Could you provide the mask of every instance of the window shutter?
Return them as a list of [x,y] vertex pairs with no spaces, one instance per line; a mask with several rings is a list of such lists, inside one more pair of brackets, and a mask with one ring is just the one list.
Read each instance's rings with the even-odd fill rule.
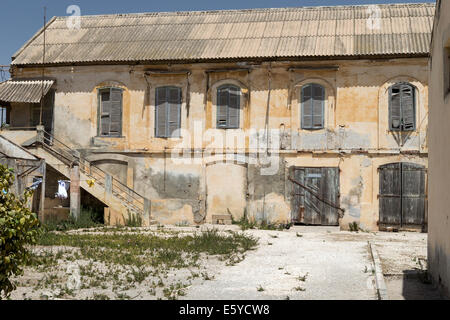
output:
[[167,125],[166,127],[168,109],[167,106],[167,99],[166,94],[167,92],[165,87],[156,88],[156,115],[155,119],[156,119],[155,127],[156,133],[156,137],[167,137]]
[[227,126],[228,104],[228,98],[229,98],[228,94],[228,90],[225,88],[220,88],[218,89],[217,100],[217,127],[220,128],[226,128]]
[[414,88],[409,85],[405,84],[401,86],[401,104],[402,116],[403,130],[407,131],[411,131],[415,129],[415,123],[414,92]]
[[110,131],[111,102],[110,99],[110,90],[100,92],[101,107],[100,114],[100,135],[103,136],[108,136]]
[[313,99],[312,105],[313,111],[313,127],[317,129],[318,128],[323,128],[324,124],[324,112],[323,108],[324,104],[324,89],[322,86],[318,85],[313,85],[312,87]]
[[228,90],[229,97],[228,114],[228,128],[239,128],[240,123],[240,88],[236,87],[229,87]]
[[173,133],[180,128],[181,116],[180,112],[181,112],[181,88],[169,87],[171,88],[167,88],[168,94],[166,93],[166,98],[168,96],[169,100],[168,109],[169,107],[168,114],[169,112],[167,128],[168,126],[168,137],[172,137]]
[[301,99],[302,107],[302,128],[305,129],[311,129],[313,126],[313,104],[312,89],[312,85],[307,85],[302,88],[302,95]]
[[401,130],[401,95],[400,86],[398,85],[394,85],[390,90],[390,129],[396,131]]
[[110,98],[111,96],[110,115],[110,123],[109,136],[121,136],[122,132],[122,90],[120,89],[112,88]]

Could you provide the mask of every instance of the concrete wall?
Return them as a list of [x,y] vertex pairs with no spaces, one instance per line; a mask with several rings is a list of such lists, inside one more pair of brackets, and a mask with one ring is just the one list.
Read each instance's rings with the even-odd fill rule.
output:
[[[429,269],[436,284],[438,284],[446,295],[450,296],[450,200],[448,193],[450,186],[450,173],[449,166],[450,150],[448,140],[450,129],[448,122],[450,118],[450,98],[449,83],[446,78],[450,77],[450,70],[444,61],[448,61],[450,45],[450,1],[441,1],[441,7],[436,20],[433,37],[432,56],[430,63],[430,127],[429,132],[430,154],[429,187],[429,234],[428,247]],[[449,48],[446,53],[445,48]]]
[[[97,161],[125,183],[152,201],[152,216],[166,223],[191,223],[210,222],[214,214],[231,214],[238,220],[246,211],[250,218],[282,222],[290,222],[290,198],[287,174],[291,166],[332,166],[341,168],[341,205],[348,210],[340,223],[344,228],[352,221],[360,222],[362,227],[377,230],[378,210],[378,166],[389,162],[406,161],[427,165],[428,91],[428,67],[426,58],[409,59],[299,62],[276,62],[256,64],[235,63],[182,65],[171,66],[172,70],[191,70],[190,74],[144,76],[144,71],[150,69],[167,69],[167,65],[155,66],[81,66],[46,68],[46,75],[56,79],[55,114],[55,135],[61,140],[79,150],[92,161]],[[407,81],[415,86],[417,98],[416,119],[417,131],[406,134],[399,134],[388,130],[388,87],[398,81]],[[182,87],[183,97],[181,117],[182,138],[163,139],[155,137],[155,87],[167,85]],[[123,87],[123,132],[120,138],[97,137],[98,107],[97,90],[106,86]],[[325,129],[312,131],[300,129],[300,91],[302,86],[311,82],[324,85],[326,91],[325,112]],[[228,130],[216,129],[216,89],[226,82],[241,87],[241,130]],[[270,148],[282,153],[269,163],[278,169],[267,176],[260,171],[266,166],[260,162],[240,161],[234,152],[246,157],[254,151],[255,141],[264,142],[264,129],[279,130],[280,137],[270,138]],[[14,77],[39,76],[40,69],[14,69]],[[236,68],[232,71],[207,73],[205,70]],[[251,72],[236,70],[244,66],[251,67]],[[222,164],[224,153],[232,159]],[[293,71],[287,71],[291,67],[304,67]]]

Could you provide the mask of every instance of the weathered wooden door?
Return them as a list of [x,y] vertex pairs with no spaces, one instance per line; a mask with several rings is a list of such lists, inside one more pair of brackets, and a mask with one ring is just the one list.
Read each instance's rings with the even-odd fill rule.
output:
[[393,163],[384,165],[379,168],[380,189],[379,200],[379,204],[380,226],[387,226],[409,227],[422,226],[426,223],[425,215],[426,205],[426,170],[424,166],[411,163]]
[[335,226],[339,224],[339,213],[337,208],[339,205],[339,168],[321,168],[293,167],[291,178],[298,183],[293,183],[292,212],[292,216],[293,222],[311,225],[320,225]]

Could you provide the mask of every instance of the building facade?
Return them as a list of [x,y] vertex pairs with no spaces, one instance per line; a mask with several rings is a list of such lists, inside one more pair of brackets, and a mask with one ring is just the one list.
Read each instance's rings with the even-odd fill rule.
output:
[[446,135],[450,131],[445,123],[449,116],[450,100],[450,3],[446,1],[437,1],[436,16],[434,24],[430,64],[430,103],[433,107],[430,111],[430,143],[429,202],[429,228],[428,249],[429,269],[434,281],[442,290],[445,295],[450,296],[450,243],[449,202],[447,194],[449,183],[449,176],[446,158],[449,154],[449,150]]
[[[172,224],[220,223],[243,218],[271,223],[301,223],[317,225],[339,225],[345,229],[352,222],[369,231],[388,227],[423,230],[427,224],[427,201],[428,57],[434,8],[432,4],[330,7],[167,13],[81,17],[80,28],[68,28],[67,18],[55,18],[46,25],[46,54],[42,65],[44,43],[42,30],[18,51],[13,59],[13,81],[23,81],[44,78],[51,83],[41,104],[23,103],[0,97],[8,105],[10,124],[1,134],[28,147],[52,166],[52,156],[36,146],[36,123],[42,124],[46,132],[102,172],[144,199],[144,220]],[[123,219],[123,207],[115,207],[100,199],[108,207],[106,221],[113,224]],[[80,187],[95,195],[83,182],[83,172]],[[72,171],[65,170],[58,171],[70,177]],[[54,160],[55,170],[64,165]]]

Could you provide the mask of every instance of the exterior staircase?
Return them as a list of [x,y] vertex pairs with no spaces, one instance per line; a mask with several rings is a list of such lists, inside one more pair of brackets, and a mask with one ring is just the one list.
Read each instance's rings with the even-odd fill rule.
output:
[[46,163],[63,175],[70,178],[73,173],[73,169],[77,167],[80,169],[74,172],[79,172],[80,187],[102,202],[115,212],[121,214],[124,221],[130,214],[141,219],[143,227],[154,223],[152,222],[150,216],[151,201],[147,199],[112,176],[91,163],[80,155],[78,151],[74,150],[38,126],[38,132],[36,140],[32,147],[27,150],[41,158],[45,159]]

